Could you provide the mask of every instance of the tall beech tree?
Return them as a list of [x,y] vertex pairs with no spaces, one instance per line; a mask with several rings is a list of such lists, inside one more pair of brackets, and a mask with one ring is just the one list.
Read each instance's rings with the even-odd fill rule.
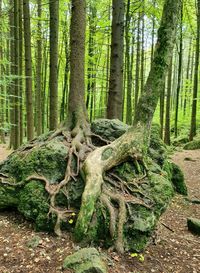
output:
[[111,119],[114,118],[122,119],[122,112],[123,108],[122,103],[123,99],[123,66],[124,44],[123,46],[124,40],[124,0],[113,0],[112,3],[113,8],[112,19],[112,27],[111,50],[110,68],[109,89],[108,99],[107,112],[107,117]]
[[43,1],[39,0],[37,2],[38,9],[37,14],[38,12],[38,27],[37,32],[38,30],[37,43],[37,59],[36,78],[36,87],[37,97],[36,95],[37,101],[36,103],[37,107],[37,116],[36,114],[37,120],[36,125],[37,135],[40,135],[42,132],[42,110],[41,112],[42,106],[42,26],[41,22],[42,10],[42,2]]
[[199,57],[200,51],[199,53],[200,45],[200,0],[198,0],[197,3],[197,31],[196,44],[195,59],[194,78],[193,94],[192,109],[191,121],[190,136],[189,135],[190,140],[193,140],[193,138],[196,134],[196,121],[197,103],[197,95],[198,91],[199,67]]
[[24,35],[25,55],[25,66],[26,86],[26,102],[27,122],[27,139],[29,140],[33,139],[34,135],[34,121],[33,108],[32,87],[32,64],[31,43],[31,38],[30,17],[30,13],[29,0],[23,0],[23,4],[24,24]]
[[50,65],[49,82],[50,98],[49,119],[49,126],[50,130],[53,130],[57,128],[58,118],[58,38],[59,16],[59,0],[54,0],[49,2],[50,20]]
[[179,51],[178,56],[179,54],[178,71],[178,81],[176,93],[176,97],[175,114],[175,120],[174,129],[175,137],[179,136],[178,135],[178,123],[179,105],[181,87],[182,73],[183,51],[183,16],[183,5],[182,3],[181,9],[181,13],[180,30],[180,38],[179,47]]
[[[144,92],[139,101],[132,127],[122,136],[110,144],[97,149],[88,155],[83,164],[82,171],[85,175],[85,186],[82,198],[82,202],[75,229],[75,235],[78,240],[81,240],[86,237],[90,229],[90,224],[95,208],[96,203],[102,192],[103,179],[104,173],[120,163],[130,158],[144,162],[148,144],[152,120],[158,101],[168,67],[176,35],[176,31],[179,19],[179,14],[181,7],[181,0],[165,0],[162,18],[159,30],[158,31],[158,39],[150,72],[146,84],[144,88]],[[120,212],[118,230],[118,237],[115,246],[119,252],[123,252],[123,225],[126,213],[125,204],[120,198],[120,200],[115,197],[118,201],[120,208]],[[104,193],[109,195],[108,191]]]

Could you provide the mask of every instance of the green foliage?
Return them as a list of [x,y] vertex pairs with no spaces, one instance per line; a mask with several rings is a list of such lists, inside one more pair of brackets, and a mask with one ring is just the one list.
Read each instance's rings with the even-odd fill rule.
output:
[[183,148],[186,150],[193,150],[200,149],[200,139],[196,139],[192,141],[185,144]]

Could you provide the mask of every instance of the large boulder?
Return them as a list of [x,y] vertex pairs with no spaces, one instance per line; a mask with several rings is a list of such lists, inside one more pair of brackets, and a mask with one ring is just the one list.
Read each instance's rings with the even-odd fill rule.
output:
[[[56,222],[56,215],[48,213],[50,205],[49,196],[45,188],[44,182],[36,179],[26,179],[33,175],[41,175],[47,179],[51,185],[58,185],[64,176],[67,163],[67,159],[69,150],[64,136],[60,135],[52,138],[51,133],[41,136],[32,142],[25,145],[9,156],[7,160],[0,164],[0,172],[9,177],[12,185],[8,185],[0,184],[0,209],[11,207],[19,211],[29,220],[34,221],[36,230],[43,230],[52,231]],[[124,188],[132,190],[132,201],[127,204],[127,218],[124,224],[123,230],[125,246],[125,250],[142,251],[148,242],[151,235],[161,214],[166,208],[174,194],[174,189],[175,182],[173,165],[169,162],[167,172],[164,168],[167,156],[166,153],[166,148],[159,136],[159,127],[156,125],[152,127],[149,156],[147,160],[149,170],[147,174],[143,166],[133,161],[129,160],[112,169],[112,173],[118,177],[122,182],[121,186],[116,184],[116,188],[110,189],[115,192],[121,191],[121,194],[126,195]],[[80,174],[76,178],[69,181],[64,191],[60,191],[56,196],[55,205],[61,209],[67,208],[76,213],[69,214],[69,218],[61,223],[61,229],[73,230],[81,203],[81,199],[84,188],[84,181]],[[109,230],[110,224],[110,215],[107,207],[99,200],[96,205],[96,209],[92,221],[92,227],[90,236],[90,241],[97,243],[104,241],[107,247],[113,245],[117,234],[111,238]],[[113,140],[125,133],[128,128],[128,126],[117,120],[100,120],[94,122],[92,125],[93,132],[108,140]],[[118,205],[113,202],[114,210],[117,216]],[[76,169],[76,158],[73,158],[74,169]],[[98,138],[94,138],[95,144]],[[180,189],[176,185],[175,189]]]

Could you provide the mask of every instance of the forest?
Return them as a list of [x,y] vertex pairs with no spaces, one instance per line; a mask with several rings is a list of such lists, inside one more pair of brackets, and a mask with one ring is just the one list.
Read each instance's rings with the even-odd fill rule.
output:
[[27,272],[123,273],[137,273],[164,272],[197,273],[199,269],[200,233],[200,150],[199,67],[200,33],[200,0],[48,0],[0,0],[0,257],[0,273]]

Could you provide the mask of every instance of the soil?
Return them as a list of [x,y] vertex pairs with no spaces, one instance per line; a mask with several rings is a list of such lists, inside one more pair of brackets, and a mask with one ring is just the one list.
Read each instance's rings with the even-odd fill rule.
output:
[[[99,249],[105,257],[109,266],[108,273],[115,273],[200,273],[200,237],[191,234],[187,229],[187,217],[191,217],[200,218],[200,205],[189,203],[184,196],[176,195],[171,204],[161,218],[154,235],[152,241],[146,249],[140,256],[135,253],[127,253],[123,255],[119,255],[115,252]],[[35,232],[31,223],[25,220],[15,212],[8,211],[0,212],[0,273],[34,273],[38,272],[43,273],[56,273],[63,272],[68,273],[72,271],[68,270],[62,271],[62,265],[65,257],[79,249],[79,246],[73,243],[71,235],[66,233],[64,238],[58,238],[51,234]],[[176,163],[181,167],[184,172],[189,192],[189,199],[200,199],[200,150],[188,151],[176,152],[172,159]],[[5,159],[9,152],[4,145],[0,145],[0,160]],[[36,242],[35,246],[30,247],[31,242]]]

